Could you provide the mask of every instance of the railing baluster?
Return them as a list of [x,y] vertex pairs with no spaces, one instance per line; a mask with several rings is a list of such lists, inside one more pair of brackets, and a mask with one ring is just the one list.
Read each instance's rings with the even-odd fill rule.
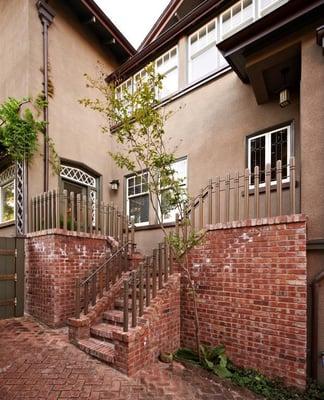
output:
[[105,237],[107,234],[107,221],[108,221],[107,217],[108,211],[108,207],[109,206],[105,205],[103,207],[103,233]]
[[212,179],[210,179],[208,185],[208,224],[212,224],[212,211],[213,207],[212,200],[213,196],[212,195],[213,186]]
[[202,188],[199,195],[199,207],[198,211],[199,213],[199,230],[201,230],[203,228],[204,224],[204,212],[203,197],[204,193]]
[[78,319],[80,318],[80,280],[78,277],[76,280],[76,289],[75,287],[76,292],[75,299],[76,299],[75,304],[76,304],[75,309],[75,318]]
[[96,303],[97,288],[96,287],[97,282],[96,275],[94,275],[91,282],[91,302],[93,307]]
[[173,273],[173,258],[172,247],[170,244],[168,247],[169,252],[168,256],[169,258],[168,262],[169,266],[169,274],[172,275]]
[[163,275],[162,277],[163,270],[162,259],[163,261],[162,254],[162,245],[160,242],[158,245],[158,286],[159,290],[163,288]]
[[266,164],[265,178],[266,190],[266,213],[267,217],[271,217],[271,166],[270,164]]
[[92,235],[93,229],[93,213],[95,210],[95,208],[92,200],[90,195],[88,196],[87,213],[87,218],[89,234],[90,232]]
[[153,252],[153,260],[152,277],[152,297],[153,299],[156,297],[157,291],[156,272],[157,270],[156,266],[157,264],[157,249],[154,249]]
[[259,218],[260,213],[259,206],[259,177],[260,179],[259,170],[259,166],[255,166],[254,171],[254,204],[255,218]]
[[36,196],[35,201],[35,219],[36,231],[37,231],[41,230],[39,228],[39,201],[38,196]]
[[81,195],[79,194],[78,193],[76,197],[77,207],[77,232],[79,233],[81,229]]
[[150,284],[151,286],[150,277],[150,266],[149,259],[147,256],[146,261],[146,296],[146,306],[148,307],[150,304]]
[[67,190],[63,190],[63,229],[66,230],[67,230],[67,211],[68,207],[67,196],[68,195]]
[[60,192],[58,189],[55,194],[55,216],[56,220],[55,224],[55,228],[59,229],[60,227]]
[[89,297],[89,286],[87,281],[84,285],[84,314],[86,315],[88,313]]
[[47,214],[46,223],[47,221],[46,225],[46,229],[50,229],[50,192],[47,192],[46,197],[47,195],[47,201],[46,208]]
[[136,271],[133,271],[131,275],[132,277],[132,327],[136,327],[137,325],[137,286]]
[[230,175],[227,175],[225,179],[225,222],[228,222],[229,220],[230,201]]
[[54,228],[54,194],[51,190],[50,195],[50,203],[51,207],[50,212],[50,225],[51,223],[50,227],[53,228]]
[[295,157],[291,157],[290,160],[290,167],[289,165],[290,173],[290,205],[291,213],[294,214],[296,213],[296,174]]
[[215,184],[215,223],[221,222],[220,221],[220,177],[216,177]]
[[47,229],[47,212],[46,208],[47,204],[47,193],[43,193],[41,197],[42,201],[42,228],[43,230]]
[[88,220],[87,222],[88,217],[87,208],[87,199],[86,195],[83,195],[82,198],[82,212],[83,230],[85,232],[87,232]]
[[74,231],[75,215],[75,199],[74,192],[70,192],[70,198],[71,216],[71,228],[70,226],[71,231]]
[[191,227],[191,232],[194,232],[195,230],[195,202],[196,201],[192,200],[191,203],[190,219]]
[[124,289],[123,308],[123,330],[124,332],[128,332],[128,309],[129,291],[129,286],[127,278],[125,281],[124,279]]
[[30,232],[35,232],[37,230],[36,225],[36,215],[35,210],[36,212],[35,202],[35,198],[32,198],[31,203],[31,217]]
[[131,219],[131,254],[133,255],[135,251],[135,224],[133,216]]
[[235,175],[234,180],[234,220],[239,220],[239,175],[238,171]]
[[249,180],[250,172],[248,168],[246,170],[245,168],[244,179],[244,217],[245,219],[249,218]]
[[143,285],[143,263],[141,263],[139,267],[139,316],[141,317],[143,314],[144,306],[143,302],[144,298]]
[[276,193],[277,197],[277,214],[279,217],[282,213],[282,164],[281,160],[278,160],[276,164],[276,173],[277,189]]

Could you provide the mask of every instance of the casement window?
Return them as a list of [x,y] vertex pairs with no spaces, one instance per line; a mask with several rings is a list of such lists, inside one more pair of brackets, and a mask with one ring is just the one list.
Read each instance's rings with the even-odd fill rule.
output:
[[179,86],[179,82],[178,59],[178,47],[176,46],[164,54],[156,60],[155,64],[156,72],[160,74],[164,75],[162,83],[163,87],[157,94],[158,98],[162,99],[174,93],[178,90]]
[[188,69],[189,75],[188,79],[189,83],[193,82],[201,78],[222,67],[228,65],[216,47],[217,37],[217,20],[215,19],[204,26],[189,36],[188,41]]
[[133,175],[126,178],[127,204],[127,214],[134,222],[137,226],[146,225],[149,223],[149,202],[148,179],[148,173],[144,171],[144,173]]
[[[187,158],[183,158],[174,162],[172,165],[172,169],[174,170],[174,176],[181,184],[181,186],[184,190],[185,191],[187,187]],[[174,222],[175,220],[176,213],[180,212],[176,209],[176,208],[172,210],[171,210],[166,213],[163,214],[162,219],[163,217],[163,222]],[[162,192],[161,197],[161,205],[162,211],[164,208],[164,202],[168,200],[167,199],[168,190],[171,188],[167,188]]]
[[290,156],[291,130],[290,126],[280,128],[255,136],[248,138],[248,167],[252,173],[250,180],[250,185],[254,186],[254,178],[253,173],[255,166],[259,166],[260,176],[260,183],[262,186],[265,182],[265,170],[267,164],[271,165],[271,182],[276,183],[276,164],[278,160],[282,160],[282,182],[289,182],[289,165],[288,167]]
[[253,0],[240,0],[232,6],[222,13],[220,18],[221,22],[220,30],[221,34],[221,39],[224,39],[239,30],[253,21],[255,16],[255,9]]
[[4,171],[0,173],[0,223],[11,222],[15,220],[15,166],[13,165],[4,170]]

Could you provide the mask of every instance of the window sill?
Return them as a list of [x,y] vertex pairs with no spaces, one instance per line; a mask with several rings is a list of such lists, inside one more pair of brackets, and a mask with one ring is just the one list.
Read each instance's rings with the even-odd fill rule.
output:
[[15,224],[15,220],[14,220],[12,221],[11,221],[0,223],[0,229],[3,228],[11,226],[14,226]]
[[[135,226],[135,231],[152,230],[161,229],[160,225],[158,224],[149,224],[151,225],[139,226]],[[175,226],[175,222],[167,222],[169,223],[164,223],[163,226],[165,228],[171,228]]]

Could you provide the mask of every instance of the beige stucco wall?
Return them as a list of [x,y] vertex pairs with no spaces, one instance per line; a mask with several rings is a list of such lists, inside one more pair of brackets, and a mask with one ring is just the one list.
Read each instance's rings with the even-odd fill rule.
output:
[[[98,60],[109,74],[117,65],[115,57],[104,50],[87,26],[80,23],[71,9],[61,1],[56,0],[49,2],[56,13],[54,20],[49,29],[49,47],[50,77],[54,87],[54,97],[49,99],[49,136],[53,139],[57,153],[62,158],[81,163],[103,176],[102,194],[103,198],[107,202],[110,174],[110,160],[107,154],[109,147],[109,136],[101,134],[100,127],[102,120],[100,116],[79,104],[78,100],[88,96],[96,96],[95,92],[86,88],[85,73],[95,76],[98,71],[97,66]],[[30,29],[29,33],[30,47],[30,63],[29,67],[30,81],[30,91],[38,94],[42,86],[42,74],[40,70],[42,66],[42,27],[33,0],[30,0]],[[43,160],[41,155],[34,160],[29,172],[29,196],[43,191]],[[50,189],[56,188],[58,184],[58,177],[54,174],[50,175]],[[39,151],[42,153],[42,146]]]

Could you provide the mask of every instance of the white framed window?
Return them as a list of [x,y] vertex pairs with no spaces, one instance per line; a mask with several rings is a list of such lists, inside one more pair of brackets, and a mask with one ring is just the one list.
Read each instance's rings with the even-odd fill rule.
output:
[[[187,188],[187,158],[183,158],[176,161],[172,164],[172,168],[174,171],[174,175],[175,179],[179,180],[180,184],[184,191],[184,195]],[[175,208],[162,215],[163,222],[167,223],[168,222],[173,222],[175,221],[175,217],[178,210]],[[167,194],[170,189],[171,188],[167,188],[162,192],[161,197],[161,207],[163,211],[164,200],[165,202],[168,198],[164,197],[164,193],[166,196]]]
[[13,165],[4,170],[4,171],[0,173],[0,223],[11,222],[15,220],[15,166]]
[[217,19],[214,19],[204,26],[189,36],[188,41],[188,83],[191,83],[210,74],[210,73],[227,65],[227,63],[218,50],[216,46],[217,38]]
[[286,126],[265,133],[248,138],[248,167],[251,171],[250,186],[254,187],[254,180],[253,173],[255,166],[259,166],[260,176],[260,186],[265,186],[265,170],[267,164],[271,165],[271,184],[276,184],[276,164],[278,160],[282,160],[282,182],[289,182],[289,162],[291,154],[291,126]]
[[172,48],[172,49],[165,53],[155,61],[156,72],[160,74],[165,75],[162,82],[163,88],[157,94],[158,98],[162,99],[174,93],[178,90],[179,86],[178,49],[178,45]]
[[259,16],[261,17],[271,12],[280,6],[289,1],[287,0],[259,0]]
[[240,0],[221,14],[220,19],[220,27],[221,39],[224,39],[234,33],[241,29],[245,26],[252,22],[255,18],[255,9],[253,0]]
[[149,201],[148,178],[148,172],[133,175],[126,178],[127,207],[127,214],[130,218],[134,220],[135,225],[138,226],[147,225],[149,222]]

